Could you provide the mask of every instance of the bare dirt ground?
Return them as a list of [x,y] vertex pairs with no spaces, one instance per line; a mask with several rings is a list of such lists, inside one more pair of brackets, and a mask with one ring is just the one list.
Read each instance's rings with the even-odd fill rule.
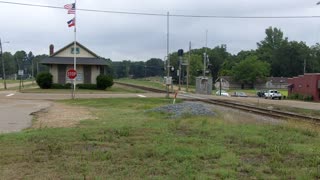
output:
[[89,108],[76,106],[72,106],[60,103],[53,102],[51,107],[45,109],[32,114],[35,115],[36,119],[32,126],[32,128],[43,128],[47,127],[51,128],[62,127],[73,127],[80,123],[80,121],[85,120],[92,119],[96,119],[96,118],[93,114]]

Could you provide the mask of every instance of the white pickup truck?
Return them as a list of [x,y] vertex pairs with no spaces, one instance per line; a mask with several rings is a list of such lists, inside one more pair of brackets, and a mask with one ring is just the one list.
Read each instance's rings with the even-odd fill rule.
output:
[[269,98],[272,99],[277,99],[281,100],[282,96],[281,93],[276,90],[268,90],[265,94],[265,99]]

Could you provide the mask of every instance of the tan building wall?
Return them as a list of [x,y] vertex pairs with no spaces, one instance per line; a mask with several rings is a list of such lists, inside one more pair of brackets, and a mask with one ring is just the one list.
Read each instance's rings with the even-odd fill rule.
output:
[[[93,65],[95,66],[91,66],[91,72],[92,70],[91,78],[91,82],[92,84],[96,84],[96,79],[100,74],[100,66],[99,66]],[[83,84],[84,82],[83,71],[83,67],[82,65],[78,65],[77,68],[77,84]],[[53,83],[58,83],[58,65],[52,65],[50,69],[50,72],[53,76]],[[66,83],[73,83],[73,80],[69,79],[66,75]],[[73,65],[68,65],[66,69],[67,72],[69,69],[73,69]]]
[[91,82],[92,84],[96,84],[96,79],[98,75],[99,77],[100,73],[100,66],[92,66],[92,67],[91,71],[92,69]]
[[56,65],[49,65],[51,66],[50,69],[50,73],[52,74],[53,78],[53,83],[58,83],[58,66]]
[[[56,55],[54,56],[57,57],[74,57],[74,56],[71,52],[71,50],[73,47],[74,46],[70,47],[64,50]],[[78,46],[76,47],[79,48],[80,48],[80,54],[77,54],[77,57],[82,57],[95,58],[94,56],[89,53],[89,52]]]

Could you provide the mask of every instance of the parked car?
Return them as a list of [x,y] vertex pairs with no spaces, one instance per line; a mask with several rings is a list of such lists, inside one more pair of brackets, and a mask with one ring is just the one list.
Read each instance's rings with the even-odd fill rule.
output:
[[281,93],[276,90],[269,90],[269,91],[265,93],[265,97],[266,99],[269,98],[273,99],[277,99],[281,100],[282,96]]
[[[221,90],[221,96],[225,96],[230,97],[229,93],[225,92],[227,91]],[[220,96],[220,90],[218,90],[217,92],[216,90],[216,95]]]
[[268,91],[264,90],[260,90],[257,92],[257,96],[260,97],[264,97],[266,92]]
[[234,92],[235,93],[231,96],[238,97],[247,97],[246,93],[242,92],[236,92],[238,91]]

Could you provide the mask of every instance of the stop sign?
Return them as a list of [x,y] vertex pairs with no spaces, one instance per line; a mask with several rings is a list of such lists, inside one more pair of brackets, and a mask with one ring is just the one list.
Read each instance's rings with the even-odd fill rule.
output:
[[74,79],[77,75],[77,71],[73,69],[69,69],[67,72],[67,75],[69,79]]

